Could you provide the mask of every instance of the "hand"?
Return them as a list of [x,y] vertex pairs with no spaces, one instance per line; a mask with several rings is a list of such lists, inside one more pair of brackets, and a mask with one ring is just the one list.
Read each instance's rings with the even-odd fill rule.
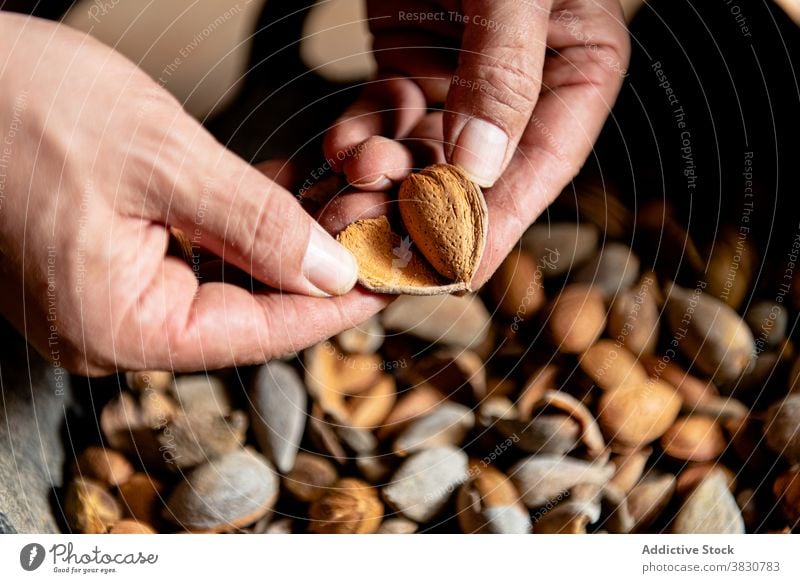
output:
[[[257,362],[304,347],[364,320],[385,305],[384,299],[351,289],[356,279],[355,259],[315,223],[288,192],[221,146],[165,91],[119,54],[89,37],[54,23],[0,12],[0,283],[0,310],[39,351],[57,365],[85,374],[106,374],[119,368],[194,370]],[[275,290],[252,292],[226,283],[199,283],[190,264],[167,255],[168,225],[182,229],[195,247],[210,251]],[[344,293],[339,297],[310,297]]]
[[[379,75],[377,80],[367,84],[357,102],[339,119],[326,136],[326,158],[336,161],[344,152],[356,152],[338,166],[355,187],[380,193],[403,179],[413,167],[446,160],[463,168],[485,191],[489,212],[489,232],[486,253],[472,286],[485,282],[526,229],[578,172],[594,143],[620,89],[629,57],[629,42],[618,0],[527,0],[508,2],[493,0],[367,0]],[[335,217],[368,216],[381,212],[386,195],[376,194],[371,199],[363,193],[353,199],[342,197],[331,204],[324,222],[332,229],[342,228]],[[427,113],[443,104],[443,111]]]

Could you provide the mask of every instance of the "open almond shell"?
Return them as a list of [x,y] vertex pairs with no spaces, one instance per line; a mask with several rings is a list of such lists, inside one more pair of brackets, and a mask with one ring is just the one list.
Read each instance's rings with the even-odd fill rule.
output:
[[477,269],[485,247],[488,224],[488,212],[482,191],[455,167],[444,164],[437,164],[409,176],[400,187],[398,205],[406,236],[394,230],[386,217],[361,220],[350,225],[339,234],[338,241],[355,255],[359,265],[359,283],[367,289],[378,293],[416,295],[435,295],[471,291],[470,283]]

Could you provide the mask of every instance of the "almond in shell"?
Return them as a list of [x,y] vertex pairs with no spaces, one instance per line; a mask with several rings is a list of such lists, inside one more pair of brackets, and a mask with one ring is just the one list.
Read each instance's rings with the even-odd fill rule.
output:
[[370,291],[392,294],[429,295],[468,291],[484,250],[488,225],[488,212],[482,191],[456,167],[444,164],[436,164],[408,176],[401,185],[398,197],[398,206],[403,225],[401,232],[396,231],[385,217],[361,220],[352,224],[339,234],[338,241],[355,255],[359,265],[359,282]]

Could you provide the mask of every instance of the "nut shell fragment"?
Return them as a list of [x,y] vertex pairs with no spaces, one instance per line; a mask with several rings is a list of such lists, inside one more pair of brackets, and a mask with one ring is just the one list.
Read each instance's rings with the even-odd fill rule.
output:
[[359,283],[368,290],[378,293],[414,295],[436,295],[453,293],[468,290],[468,285],[463,282],[451,283],[439,274],[418,254],[411,249],[413,243],[393,231],[386,217],[382,216],[374,219],[364,219],[351,224],[337,236],[338,241],[356,257],[359,269]]

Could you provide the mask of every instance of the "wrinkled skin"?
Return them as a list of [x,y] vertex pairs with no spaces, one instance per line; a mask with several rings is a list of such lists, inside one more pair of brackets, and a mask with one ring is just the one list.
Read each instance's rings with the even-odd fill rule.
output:
[[[8,143],[0,144],[3,168],[0,196],[0,311],[47,359],[74,372],[96,376],[120,369],[198,370],[258,362],[302,348],[355,325],[383,308],[389,300],[354,288],[343,275],[327,288],[318,284],[306,261],[313,242],[336,254],[329,236],[314,235],[314,222],[281,184],[280,165],[264,165],[269,178],[221,146],[162,89],[126,59],[91,38],[53,23],[0,12],[0,126]],[[630,49],[618,5],[611,1],[522,2],[400,0],[369,3],[380,75],[327,134],[325,156],[336,161],[339,151],[356,152],[338,167],[360,191],[333,199],[319,218],[326,229],[334,233],[356,218],[386,212],[387,191],[415,167],[446,159],[466,167],[489,159],[497,167],[481,176],[489,208],[489,241],[474,286],[486,281],[524,231],[578,170],[588,154],[618,92]],[[166,254],[169,225],[183,229],[196,247],[212,252],[269,287],[257,292],[227,283],[199,283],[190,265]],[[502,147],[465,147],[458,141],[470,119],[480,119],[497,127],[507,143]],[[398,12],[445,11],[462,14],[455,22],[399,21]],[[342,295],[320,298],[320,290]],[[426,112],[444,102],[443,112]]]
[[[0,127],[3,135],[0,153],[4,159],[0,221],[0,309],[35,348],[56,364],[81,374],[98,375],[121,369],[161,369],[192,370],[258,362],[309,345],[360,322],[384,306],[387,300],[358,290],[335,297],[323,297],[305,274],[304,258],[315,223],[289,192],[219,144],[163,89],[122,56],[88,36],[47,21],[0,12]],[[199,283],[189,263],[166,255],[169,234],[165,224],[181,228],[198,247],[209,250],[282,294],[270,290],[255,292],[226,283]],[[326,233],[323,242],[341,249]]]

